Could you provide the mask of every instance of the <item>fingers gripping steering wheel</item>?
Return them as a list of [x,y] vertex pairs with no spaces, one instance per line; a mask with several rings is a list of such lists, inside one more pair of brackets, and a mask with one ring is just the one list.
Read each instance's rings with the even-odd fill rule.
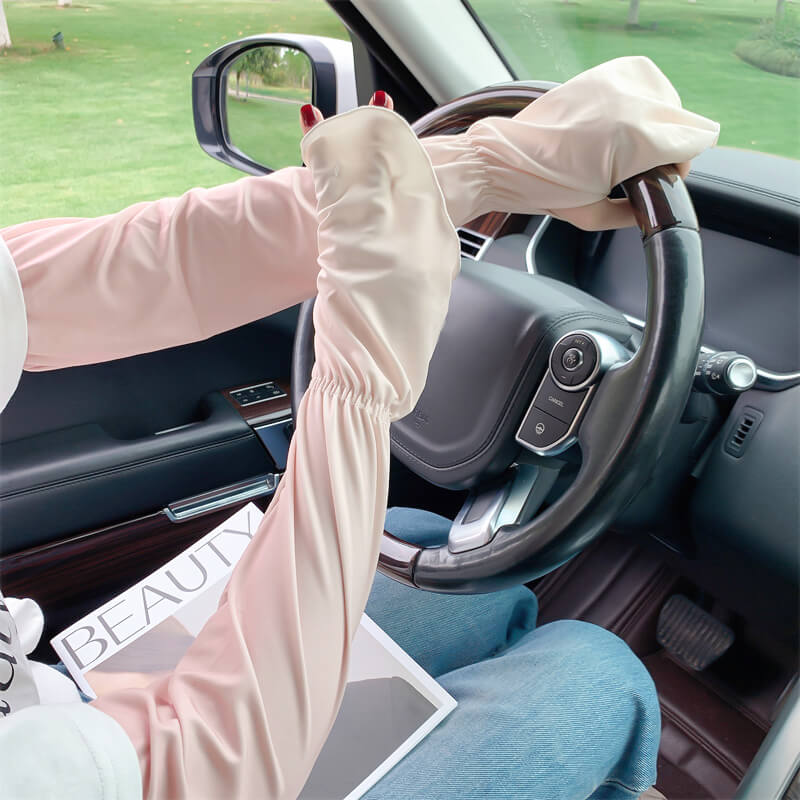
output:
[[[418,475],[439,486],[472,490],[454,522],[446,545],[424,549],[383,533],[378,569],[391,577],[423,589],[449,593],[491,592],[542,576],[583,549],[615,519],[646,481],[681,414],[692,383],[700,342],[704,303],[703,263],[697,221],[687,190],[674,167],[659,167],[622,183],[641,229],[648,281],[647,318],[640,346],[633,352],[630,327],[622,315],[587,294],[553,279],[465,259],[453,289],[447,320],[431,362],[426,387],[413,413],[391,425],[392,454]],[[482,90],[439,107],[413,125],[418,136],[460,132],[481,116],[511,116],[543,92],[525,83]],[[292,404],[296,410],[309,381],[314,360],[312,299],[302,305],[293,353]],[[537,514],[564,463],[560,456],[575,446],[581,449],[581,465],[572,483],[551,506]]]

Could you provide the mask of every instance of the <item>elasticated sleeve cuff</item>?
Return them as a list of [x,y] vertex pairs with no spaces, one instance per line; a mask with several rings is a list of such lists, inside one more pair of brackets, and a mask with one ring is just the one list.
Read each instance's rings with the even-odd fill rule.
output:
[[314,313],[317,376],[331,377],[378,406],[388,408],[394,420],[410,412],[424,387],[428,364],[446,316],[451,285],[460,267],[459,244],[429,157],[403,118],[386,108],[362,107],[318,123],[301,141],[303,156],[312,171],[317,199],[319,271],[317,282],[318,299]]

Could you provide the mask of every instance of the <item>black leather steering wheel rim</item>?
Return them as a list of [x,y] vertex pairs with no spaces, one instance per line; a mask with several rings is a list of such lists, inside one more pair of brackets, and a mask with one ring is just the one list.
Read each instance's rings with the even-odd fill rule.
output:
[[[623,188],[633,206],[642,235],[648,286],[647,315],[641,344],[633,359],[603,375],[577,435],[584,461],[572,484],[552,506],[526,523],[501,527],[486,545],[454,554],[447,546],[421,548],[384,533],[378,568],[387,575],[418,588],[447,593],[491,592],[529,581],[549,571],[575,555],[605,530],[636,494],[647,479],[682,412],[692,384],[703,324],[704,290],[702,255],[698,225],[688,192],[675,167],[662,166],[623,182]],[[313,362],[313,298],[301,307],[293,355],[292,404],[294,412],[307,387]],[[481,115],[512,113],[532,97],[512,84],[504,89],[493,87],[482,100]],[[463,97],[433,111],[415,125],[415,130],[424,122],[426,132],[443,132],[439,120],[457,118],[464,101]]]

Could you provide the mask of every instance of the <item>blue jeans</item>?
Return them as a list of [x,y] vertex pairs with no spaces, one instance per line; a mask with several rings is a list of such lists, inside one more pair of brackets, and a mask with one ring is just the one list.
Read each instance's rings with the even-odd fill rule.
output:
[[[561,621],[535,628],[538,607],[535,595],[523,586],[487,595],[458,596],[433,594],[410,588],[377,574],[366,610],[370,616],[457,699],[459,705],[434,731],[364,796],[370,800],[476,800],[486,798],[541,800],[614,800],[634,798],[654,784],[660,729],[660,712],[655,687],[644,666],[621,639],[600,627],[577,621]],[[427,546],[445,541],[451,521],[428,512],[394,508],[387,514],[386,529],[401,538]]]

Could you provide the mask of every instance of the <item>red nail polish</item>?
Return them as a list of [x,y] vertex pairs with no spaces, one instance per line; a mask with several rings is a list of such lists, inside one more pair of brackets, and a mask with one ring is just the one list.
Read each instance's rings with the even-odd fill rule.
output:
[[379,90],[374,93],[373,98],[373,105],[378,106],[386,107],[387,105],[386,93],[382,90]]
[[317,121],[312,104],[306,104],[301,107],[300,111],[302,120],[306,127],[312,127]]

